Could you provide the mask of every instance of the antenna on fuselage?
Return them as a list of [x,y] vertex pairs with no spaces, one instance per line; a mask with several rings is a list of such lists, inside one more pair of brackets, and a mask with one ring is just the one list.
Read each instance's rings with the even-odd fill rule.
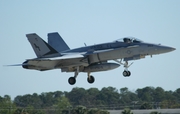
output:
[[85,47],[87,46],[86,43],[84,43]]

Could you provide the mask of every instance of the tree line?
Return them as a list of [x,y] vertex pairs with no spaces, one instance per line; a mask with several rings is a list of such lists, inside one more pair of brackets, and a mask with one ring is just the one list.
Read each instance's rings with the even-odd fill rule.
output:
[[9,113],[11,112],[14,114],[18,114],[18,112],[27,111],[36,111],[37,114],[51,113],[54,112],[67,114],[73,112],[73,114],[78,113],[80,113],[77,111],[81,110],[81,112],[85,111],[89,114],[94,113],[96,113],[92,111],[100,112],[101,111],[108,114],[108,112],[103,110],[117,110],[126,108],[135,109],[153,109],[162,108],[160,109],[167,108],[180,108],[180,88],[179,88],[174,91],[165,91],[163,88],[159,87],[153,88],[155,87],[146,87],[135,90],[134,92],[129,90],[127,87],[117,89],[114,87],[105,87],[100,90],[96,88],[84,89],[85,88],[74,87],[70,92],[64,91],[46,92],[39,94],[36,93],[23,95],[19,95],[14,98],[14,100],[11,100],[10,96],[6,95],[3,97],[0,96],[0,113],[5,112]]

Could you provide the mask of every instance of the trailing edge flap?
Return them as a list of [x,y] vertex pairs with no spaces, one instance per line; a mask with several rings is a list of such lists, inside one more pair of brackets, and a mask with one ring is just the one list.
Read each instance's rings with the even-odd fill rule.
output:
[[33,34],[26,34],[26,36],[28,39],[32,47],[38,58],[43,57],[44,57],[57,54],[60,55],[57,51],[48,44],[35,33],[31,33]]

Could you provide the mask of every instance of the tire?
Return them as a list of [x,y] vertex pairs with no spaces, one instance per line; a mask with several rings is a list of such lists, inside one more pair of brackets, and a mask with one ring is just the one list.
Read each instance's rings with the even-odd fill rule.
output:
[[94,83],[95,79],[93,76],[90,76],[90,80],[88,76],[87,80],[90,84]]
[[129,73],[127,72],[129,71],[123,71],[123,76],[126,77],[127,77]]
[[70,85],[74,85],[76,82],[76,81],[75,77],[70,77],[68,80],[68,81]]
[[128,70],[128,76],[132,75],[131,74],[130,70],[129,72]]

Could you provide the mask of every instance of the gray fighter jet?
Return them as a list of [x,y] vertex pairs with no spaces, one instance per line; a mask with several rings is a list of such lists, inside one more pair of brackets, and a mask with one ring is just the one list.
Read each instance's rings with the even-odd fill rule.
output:
[[[128,64],[128,61],[141,59],[146,57],[144,56],[150,56],[158,54],[166,53],[175,50],[175,48],[161,45],[162,44],[156,44],[144,42],[138,39],[132,37],[127,37],[113,41],[113,42],[104,43],[81,47],[80,48],[70,49],[68,46],[58,33],[49,33],[48,36],[48,44],[35,33],[31,33],[33,34],[27,34],[26,36],[28,39],[34,51],[38,58],[28,59],[22,64],[20,64],[23,68],[36,70],[43,71],[55,69],[61,69],[61,72],[74,72],[74,76],[69,78],[67,82],[72,85],[76,83],[76,78],[80,72],[86,72],[87,74],[87,81],[92,84],[95,80],[95,78],[89,73],[95,72],[111,70],[117,68],[121,65],[124,66],[123,76],[128,78],[131,74],[131,73],[128,69],[132,64]],[[113,62],[108,62],[110,61],[115,61]]]

